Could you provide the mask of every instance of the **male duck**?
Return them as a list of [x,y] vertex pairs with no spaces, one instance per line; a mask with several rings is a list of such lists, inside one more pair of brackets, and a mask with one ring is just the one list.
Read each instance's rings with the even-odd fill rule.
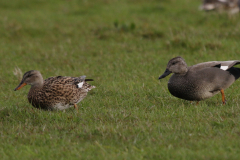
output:
[[28,100],[34,107],[43,109],[48,110],[52,110],[56,109],[59,110],[63,110],[68,108],[72,106],[74,106],[77,111],[77,104],[87,96],[88,91],[96,87],[89,84],[85,82],[88,81],[94,81],[91,79],[86,79],[85,80],[86,76],[76,77],[62,77],[64,76],[51,77],[45,80],[43,80],[43,78],[40,72],[36,70],[32,70],[27,72],[23,75],[23,76],[22,80],[18,86],[13,90],[15,91],[20,89],[24,86],[27,85],[31,85],[31,87],[28,94]]
[[176,97],[187,100],[194,101],[198,101],[206,99],[211,97],[220,92],[221,92],[222,96],[222,101],[225,105],[226,101],[224,93],[224,89],[228,88],[232,83],[240,77],[240,68],[232,67],[240,63],[240,61],[236,60],[230,61],[213,61],[201,63],[188,67],[186,63],[182,57],[175,57],[168,62],[165,72],[158,78],[161,79],[172,73],[174,73],[169,80],[168,84],[168,88],[171,94]]

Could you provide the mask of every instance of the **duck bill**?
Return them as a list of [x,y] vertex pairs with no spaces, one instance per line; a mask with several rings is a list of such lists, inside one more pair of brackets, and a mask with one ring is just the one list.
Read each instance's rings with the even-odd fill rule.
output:
[[15,91],[20,89],[26,85],[28,84],[26,83],[22,83],[22,82],[13,90]]
[[165,78],[167,76],[172,73],[172,72],[167,69],[166,69],[164,73],[157,79],[160,79]]

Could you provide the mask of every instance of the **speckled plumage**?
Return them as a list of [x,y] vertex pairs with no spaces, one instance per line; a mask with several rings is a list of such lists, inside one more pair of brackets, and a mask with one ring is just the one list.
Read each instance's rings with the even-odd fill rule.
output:
[[[19,85],[15,90],[19,89],[23,86],[27,84],[31,85],[31,87],[28,94],[28,100],[34,107],[43,109],[47,110],[51,110],[56,109],[61,110],[66,109],[78,103],[82,100],[87,96],[88,91],[96,87],[91,85],[86,82],[87,81],[93,81],[90,79],[85,79],[85,76],[77,77],[65,77],[63,76],[51,77],[45,80],[43,80],[42,76],[39,71],[32,70],[25,73],[21,82]],[[80,83],[83,82],[83,84],[81,88],[79,88],[78,84]]]
[[211,97],[220,92],[222,93],[223,102],[225,105],[225,98],[223,90],[229,87],[234,81],[240,77],[240,69],[232,66],[240,64],[240,61],[236,60],[232,61],[214,61],[201,63],[188,67],[186,63],[183,58],[179,57],[175,57],[168,62],[167,68],[163,75],[158,78],[161,79],[165,77],[171,73],[174,73],[169,80],[168,84],[168,88],[171,94],[176,97],[187,100],[198,101],[206,99]]

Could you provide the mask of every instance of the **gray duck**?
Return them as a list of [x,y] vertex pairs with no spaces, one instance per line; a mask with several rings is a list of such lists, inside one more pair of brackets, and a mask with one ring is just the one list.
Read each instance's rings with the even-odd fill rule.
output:
[[28,94],[28,100],[34,107],[39,108],[46,110],[63,110],[73,106],[77,111],[77,103],[78,103],[84,99],[87,95],[88,91],[96,87],[87,83],[87,81],[93,81],[93,79],[86,79],[85,80],[86,76],[76,77],[69,77],[63,76],[51,77],[47,79],[43,80],[43,78],[40,72],[36,70],[32,70],[27,72],[23,75],[22,81],[20,83],[14,90],[15,91],[20,89],[26,85],[31,85],[31,87]]
[[221,92],[222,96],[222,101],[224,105],[226,102],[224,91],[227,88],[240,77],[240,68],[232,67],[238,64],[240,64],[240,60],[224,61],[213,61],[200,63],[192,66],[188,67],[186,63],[182,57],[175,57],[168,62],[165,72],[158,78],[161,79],[167,76],[172,73],[173,73],[168,82],[168,89],[171,94],[176,97],[187,100],[194,101],[200,101],[211,97],[220,92]]

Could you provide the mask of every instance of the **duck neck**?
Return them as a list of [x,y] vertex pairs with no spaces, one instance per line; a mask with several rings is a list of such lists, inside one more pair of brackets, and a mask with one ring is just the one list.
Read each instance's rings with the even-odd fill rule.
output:
[[188,67],[186,66],[181,66],[176,73],[175,71],[174,73],[181,76],[185,75],[188,71]]
[[180,73],[178,74],[185,75],[188,71],[188,67],[187,66],[183,68],[182,68]]
[[31,85],[31,89],[41,89],[43,87],[44,81],[42,77],[40,78],[35,82],[32,84]]

